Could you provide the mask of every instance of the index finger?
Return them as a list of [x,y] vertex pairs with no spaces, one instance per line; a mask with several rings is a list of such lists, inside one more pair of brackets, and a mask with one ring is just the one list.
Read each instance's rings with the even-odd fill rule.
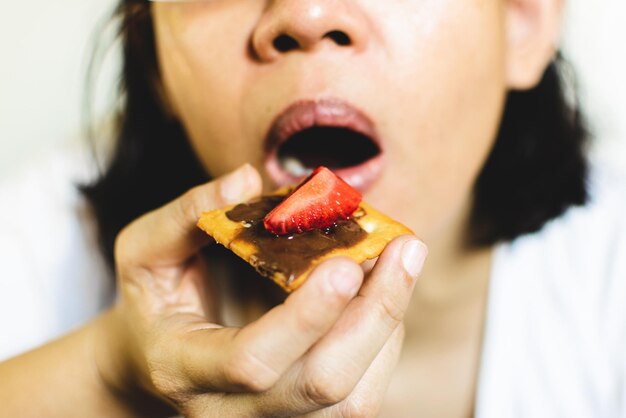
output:
[[211,182],[193,188],[177,199],[135,220],[120,233],[116,241],[115,254],[117,262],[147,267],[164,267],[182,263],[209,242],[210,238],[196,227],[197,219],[202,212],[246,200],[259,195],[261,191],[261,179],[257,171],[250,164],[245,164],[236,170]]
[[363,274],[359,266],[351,260],[343,258],[335,258],[319,264],[302,287],[290,295],[284,303],[275,307],[258,320],[239,330],[230,328],[202,330],[184,337],[176,357],[181,359],[184,372],[194,385],[209,389],[231,392],[235,391],[262,392],[273,386],[287,370],[333,327],[362,284]]

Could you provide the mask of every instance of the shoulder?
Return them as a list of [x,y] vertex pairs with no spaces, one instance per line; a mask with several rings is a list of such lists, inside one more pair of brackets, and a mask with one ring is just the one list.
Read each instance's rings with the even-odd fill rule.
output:
[[17,353],[66,332],[97,312],[112,292],[112,281],[108,279],[106,270],[97,250],[95,224],[88,208],[76,185],[88,180],[93,171],[82,154],[74,150],[65,150],[38,157],[0,181],[0,256],[4,272],[0,278],[0,326],[3,336],[0,346],[0,358]]
[[[607,302],[606,298],[614,296],[606,293],[611,289],[626,286],[626,179],[602,169],[595,169],[589,181],[590,198],[588,203],[583,206],[570,208],[564,215],[550,222],[539,232],[521,237],[499,248],[501,257],[518,268],[521,273],[531,275],[542,281],[542,286],[552,285],[564,292],[584,291],[586,298],[599,297],[598,304]],[[621,297],[626,305],[626,291],[614,297]]]
[[585,314],[586,323],[601,327],[624,330],[623,344],[626,344],[626,179],[601,169],[595,169],[590,179],[590,199],[586,205],[572,208],[559,218],[550,222],[539,232],[518,238],[511,243],[502,246],[498,249],[502,268],[510,276],[523,277],[528,291],[532,290],[539,301],[544,297],[552,310],[560,309],[565,318],[576,319]]
[[[84,207],[77,185],[89,178],[81,155],[72,150],[51,153],[36,158],[0,180],[0,200],[4,203],[0,207],[0,229],[4,232],[3,237],[13,240],[26,240],[35,245],[37,241],[47,242],[54,236],[57,243],[68,233],[67,227],[69,222],[77,225],[80,218],[76,216]],[[36,258],[39,254],[30,254]],[[84,221],[89,221],[83,216]]]
[[[590,180],[591,199],[585,206],[572,208],[559,218],[550,222],[539,232],[521,237],[497,248],[492,277],[488,327],[491,340],[488,344],[496,359],[501,357],[500,367],[514,371],[520,377],[511,393],[529,397],[551,407],[556,416],[598,416],[593,405],[604,405],[608,408],[615,407],[615,393],[626,393],[624,382],[626,375],[626,259],[626,181],[605,171],[595,170]],[[579,399],[579,409],[574,410],[568,399]],[[553,399],[548,401],[541,393],[552,393]]]
[[613,277],[614,270],[621,267],[617,255],[626,251],[626,179],[602,169],[595,169],[589,181],[590,198],[586,205],[571,208],[560,217],[551,221],[539,232],[521,237],[504,246],[503,251],[514,259],[532,259],[537,262],[527,266],[538,269],[558,269],[554,272],[569,272],[575,277],[581,277],[588,273],[596,277]]
[[520,237],[497,248],[491,277],[476,416],[487,417],[567,416],[572,418],[594,416],[617,416],[626,409],[626,273],[626,181],[597,169],[590,180],[591,199],[585,206],[572,208],[562,216],[550,222],[539,232]]

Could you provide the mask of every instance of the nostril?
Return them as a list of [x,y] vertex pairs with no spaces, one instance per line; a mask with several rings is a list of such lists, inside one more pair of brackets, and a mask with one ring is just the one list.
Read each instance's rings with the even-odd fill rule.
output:
[[292,37],[288,35],[283,34],[274,39],[273,44],[274,48],[280,52],[287,52],[298,48],[299,46],[298,42]]
[[[288,52],[302,47],[302,46],[297,39],[287,34],[281,34],[273,40],[273,47],[278,51],[282,53]],[[348,46],[352,44],[352,40],[350,38],[345,32],[337,30],[326,32],[323,38],[327,38],[331,40],[336,44],[340,46]]]
[[331,31],[327,33],[324,37],[330,38],[332,40],[338,45],[343,46],[348,46],[351,44],[351,40],[347,34],[341,31],[335,30],[336,31]]

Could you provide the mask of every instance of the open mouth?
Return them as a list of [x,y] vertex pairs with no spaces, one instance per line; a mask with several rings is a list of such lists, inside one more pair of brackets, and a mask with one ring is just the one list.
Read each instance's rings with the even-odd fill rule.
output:
[[362,113],[344,102],[332,100],[311,102],[299,102],[291,106],[276,119],[266,139],[266,147],[267,155],[266,166],[268,173],[277,186],[283,186],[295,183],[307,175],[318,166],[323,165],[329,168],[351,185],[363,192],[373,185],[382,172],[383,164],[383,151],[372,122]]
[[308,174],[317,167],[323,165],[333,170],[339,170],[360,165],[380,154],[381,150],[369,137],[346,128],[324,127],[315,126],[296,133],[285,142],[278,147],[277,154],[280,167],[295,176],[303,176]]

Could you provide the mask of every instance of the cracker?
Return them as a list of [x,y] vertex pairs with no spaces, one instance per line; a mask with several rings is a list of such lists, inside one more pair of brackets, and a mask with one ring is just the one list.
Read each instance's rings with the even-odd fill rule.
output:
[[[399,236],[405,234],[413,234],[410,229],[373,208],[362,201],[357,212],[365,214],[353,220],[367,233],[365,238],[351,246],[335,248],[313,259],[305,270],[295,277],[288,277],[280,272],[280,267],[271,271],[261,267],[262,263],[259,263],[259,255],[260,251],[256,244],[237,237],[247,227],[241,222],[233,221],[225,215],[237,205],[234,205],[219,209],[208,211],[201,215],[198,222],[198,227],[214,238],[219,243],[229,249],[257,269],[261,275],[268,277],[288,292],[292,292],[302,285],[313,268],[325,260],[338,256],[346,256],[358,263],[375,258],[380,255],[387,243]],[[276,193],[283,196],[287,192],[283,190]],[[284,237],[276,237],[276,239],[287,239]]]

